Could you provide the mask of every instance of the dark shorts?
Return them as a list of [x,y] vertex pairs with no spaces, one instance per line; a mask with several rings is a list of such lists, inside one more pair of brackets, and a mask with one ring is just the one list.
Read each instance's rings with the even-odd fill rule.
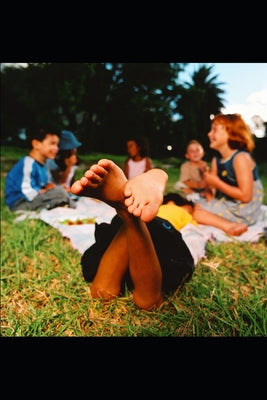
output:
[[[182,238],[181,233],[174,228],[168,221],[158,217],[147,224],[149,230],[158,256],[162,271],[162,290],[165,292],[174,291],[183,283],[190,280],[194,270],[194,260],[186,244]],[[95,238],[96,242],[84,252],[81,259],[82,271],[85,280],[89,282],[93,280],[98,268],[101,258],[120,227],[122,222],[117,215],[112,220],[110,224],[104,223],[96,224],[95,233]],[[121,289],[124,293],[125,285],[130,289],[134,288],[128,271],[124,277]]]

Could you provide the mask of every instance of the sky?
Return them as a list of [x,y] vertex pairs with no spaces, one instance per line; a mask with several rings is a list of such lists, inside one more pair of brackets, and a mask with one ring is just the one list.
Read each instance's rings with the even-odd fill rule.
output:
[[186,73],[179,74],[179,80],[191,82],[190,76],[203,65],[210,67],[213,66],[211,72],[211,77],[218,75],[214,83],[226,83],[218,86],[225,91],[223,97],[225,106],[221,111],[224,113],[239,113],[244,119],[258,137],[262,137],[264,134],[264,127],[256,127],[251,117],[256,115],[260,116],[263,122],[267,122],[267,63],[189,63],[186,68]]
[[256,115],[260,116],[263,122],[267,122],[267,63],[207,63],[190,63],[186,66],[185,73],[179,73],[179,80],[184,81],[191,82],[191,77],[194,71],[198,70],[201,65],[212,66],[211,77],[218,75],[214,83],[225,83],[218,86],[225,91],[223,97],[225,106],[221,111],[224,113],[240,113],[244,119],[252,129],[256,136],[261,137],[264,135],[264,127],[259,125],[257,127],[251,118]]

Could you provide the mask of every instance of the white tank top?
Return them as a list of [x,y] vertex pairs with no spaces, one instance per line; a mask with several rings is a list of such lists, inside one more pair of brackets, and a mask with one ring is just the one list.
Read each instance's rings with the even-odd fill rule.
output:
[[139,161],[135,161],[131,159],[128,160],[128,165],[129,169],[128,179],[130,179],[136,176],[145,172],[146,168],[146,158],[143,158],[143,159]]

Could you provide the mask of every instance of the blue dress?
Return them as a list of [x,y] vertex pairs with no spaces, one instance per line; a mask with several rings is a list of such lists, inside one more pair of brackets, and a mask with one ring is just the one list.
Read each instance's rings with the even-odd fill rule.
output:
[[[199,202],[202,208],[235,223],[245,223],[250,226],[256,223],[262,216],[262,210],[261,206],[263,202],[264,191],[262,183],[259,177],[257,165],[255,163],[253,170],[254,185],[253,190],[253,195],[251,201],[247,203],[243,203],[217,190],[215,199],[208,201],[202,198]],[[237,183],[233,165],[234,158],[244,150],[237,150],[227,161],[223,161],[218,156],[216,159],[218,175],[221,180],[232,186],[237,186]]]

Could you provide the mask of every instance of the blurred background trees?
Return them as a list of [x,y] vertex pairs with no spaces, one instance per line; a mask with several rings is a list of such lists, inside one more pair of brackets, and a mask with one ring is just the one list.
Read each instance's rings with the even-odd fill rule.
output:
[[[210,115],[219,113],[223,103],[223,90],[217,76],[212,75],[212,67],[201,66],[192,76],[192,82],[181,83],[178,76],[186,67],[187,63],[29,63],[26,68],[10,66],[1,69],[1,143],[29,147],[23,132],[31,125],[56,126],[60,129],[68,129],[74,132],[83,144],[80,153],[102,152],[116,154],[125,154],[125,145],[127,138],[133,135],[145,136],[149,140],[151,157],[161,157],[172,156],[183,158],[186,144],[192,137],[200,140],[205,148],[207,157],[209,153],[209,145],[207,134],[210,128]],[[166,149],[168,145],[172,145],[172,151]]]

